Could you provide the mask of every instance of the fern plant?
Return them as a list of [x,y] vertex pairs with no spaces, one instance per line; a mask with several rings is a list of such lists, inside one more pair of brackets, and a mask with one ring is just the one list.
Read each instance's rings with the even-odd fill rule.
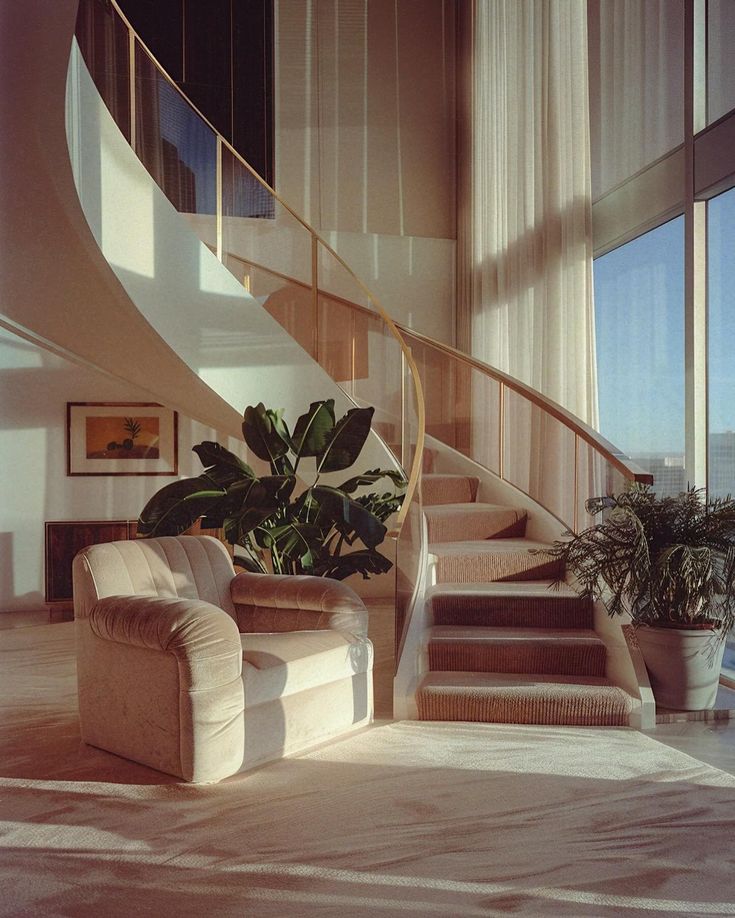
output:
[[646,485],[637,485],[617,496],[593,498],[586,503],[589,514],[603,517],[602,521],[563,541],[557,541],[545,553],[559,560],[575,574],[581,593],[602,600],[610,616],[628,612],[635,624],[642,625],[715,629],[723,639],[735,623],[735,501],[731,497],[706,500],[703,490],[691,488],[677,496],[659,497]]

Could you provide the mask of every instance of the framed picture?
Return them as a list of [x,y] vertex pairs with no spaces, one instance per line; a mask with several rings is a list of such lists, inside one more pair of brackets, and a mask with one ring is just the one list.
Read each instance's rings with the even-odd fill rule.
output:
[[67,475],[176,475],[178,471],[178,444],[177,413],[154,403],[76,403],[67,403]]

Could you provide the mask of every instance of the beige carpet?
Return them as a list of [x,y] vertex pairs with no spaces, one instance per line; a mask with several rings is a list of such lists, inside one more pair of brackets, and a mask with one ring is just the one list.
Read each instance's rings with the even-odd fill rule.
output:
[[180,785],[152,771],[80,745],[75,719],[70,625],[51,625],[0,633],[0,914],[11,916],[322,916],[484,916],[735,915],[735,779],[630,730],[404,722],[379,726],[321,750],[206,788]]

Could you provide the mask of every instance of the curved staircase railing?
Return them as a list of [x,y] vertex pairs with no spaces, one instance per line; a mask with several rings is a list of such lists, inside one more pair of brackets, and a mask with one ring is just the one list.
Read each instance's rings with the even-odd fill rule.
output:
[[557,404],[517,380],[457,350],[393,322],[377,300],[337,253],[268,186],[181,92],[156,61],[114,1],[80,0],[76,35],[86,63],[100,93],[125,137],[166,195],[226,267],[328,373],[353,401],[376,406],[376,427],[405,469],[409,469],[407,496],[394,529],[400,563],[396,627],[398,644],[403,632],[406,608],[419,585],[423,549],[420,487],[425,435],[449,446],[531,497],[573,532],[581,528],[586,498],[620,490],[628,482],[652,482],[652,476],[633,464],[609,442]]
[[[451,447],[532,498],[560,521],[560,525],[576,533],[585,521],[585,503],[588,498],[625,489],[627,483],[653,483],[653,475],[640,468],[600,434],[558,404],[517,379],[450,346],[396,323],[411,352],[420,374],[425,401],[425,435]],[[321,292],[344,316],[343,326],[353,353],[359,353],[359,336],[369,334],[376,319],[369,310],[338,296]],[[267,270],[242,255],[229,252],[226,258],[241,265],[242,272]],[[271,311],[294,337],[299,331],[295,316],[283,314],[277,307]],[[272,281],[290,287],[301,284],[296,278],[271,273]]]
[[[275,193],[186,97],[164,71],[114,1],[80,0],[75,36],[92,79],[119,128],[162,191],[248,292],[262,303],[356,403],[376,406],[374,427],[407,472],[407,494],[391,535],[397,539],[417,492],[424,439],[424,406],[421,385],[413,358],[391,318],[341,257]],[[370,320],[359,322],[346,302],[359,304]],[[249,262],[228,254],[232,251],[248,252]]]

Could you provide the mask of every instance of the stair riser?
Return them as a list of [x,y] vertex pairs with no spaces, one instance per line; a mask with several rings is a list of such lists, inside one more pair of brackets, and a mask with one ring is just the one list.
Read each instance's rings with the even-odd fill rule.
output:
[[476,480],[462,478],[434,480],[425,477],[421,484],[422,501],[425,506],[458,503],[469,503],[474,502],[477,488]]
[[445,595],[432,598],[433,621],[435,625],[453,625],[510,627],[587,629],[593,627],[592,605],[589,601],[573,598],[541,598],[509,597]]
[[563,647],[533,643],[493,644],[481,644],[452,642],[446,643],[436,641],[429,644],[429,656],[430,670],[441,671],[523,673],[570,676],[605,676],[606,648],[601,644],[567,646]]
[[435,693],[428,691],[420,691],[417,696],[419,718],[423,720],[462,721],[494,723],[595,726],[628,726],[629,714],[624,703],[610,700],[572,697],[568,699],[549,699],[528,697],[520,699],[509,698],[502,692],[474,695]]
[[563,578],[564,568],[557,560],[546,558],[542,555],[533,555],[528,552],[506,552],[497,555],[485,554],[478,556],[438,556],[436,563],[436,583],[500,582],[511,581],[527,581]]
[[429,542],[443,542],[500,538],[524,538],[526,525],[526,518],[517,519],[516,514],[510,513],[483,516],[472,514],[463,515],[458,512],[457,519],[433,519],[427,515],[427,527]]

